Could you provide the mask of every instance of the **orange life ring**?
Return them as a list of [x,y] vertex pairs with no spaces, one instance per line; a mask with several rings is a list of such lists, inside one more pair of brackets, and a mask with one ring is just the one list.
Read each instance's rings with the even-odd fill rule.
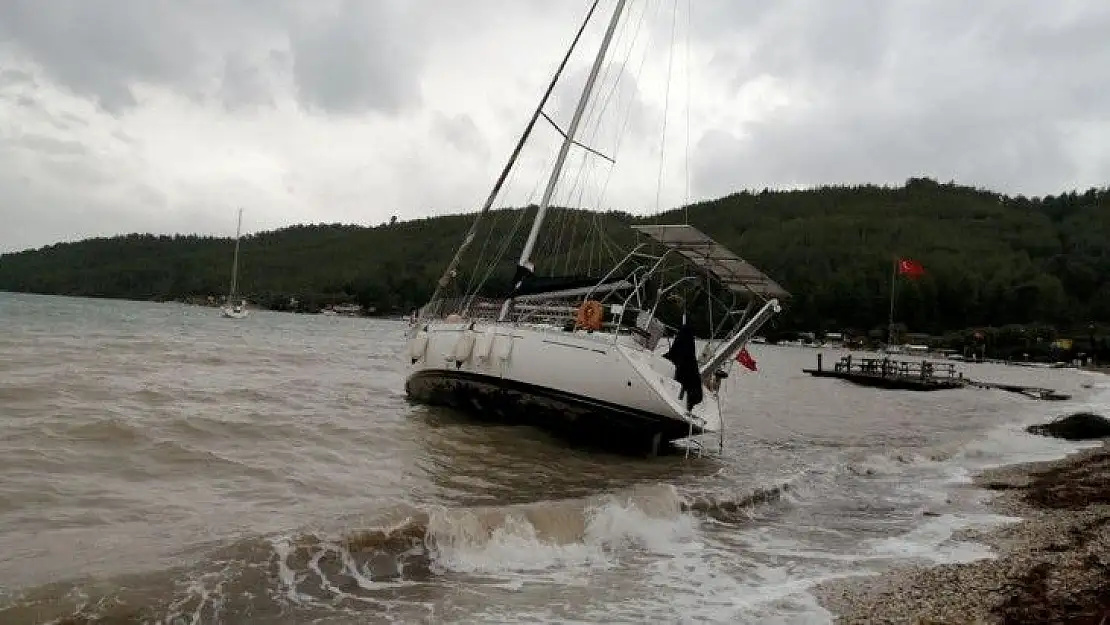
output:
[[576,319],[576,327],[583,328],[589,330],[599,330],[602,325],[604,311],[601,302],[594,300],[587,300],[582,303],[577,312]]

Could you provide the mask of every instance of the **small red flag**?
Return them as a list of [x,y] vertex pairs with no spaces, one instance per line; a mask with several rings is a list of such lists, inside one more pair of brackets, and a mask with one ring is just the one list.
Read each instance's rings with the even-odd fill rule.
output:
[[756,362],[745,347],[741,349],[736,358],[739,363],[746,368],[752,371],[757,371],[757,366]]
[[924,267],[919,262],[909,259],[900,259],[898,263],[898,274],[905,275],[910,278],[917,278],[921,276],[925,273]]

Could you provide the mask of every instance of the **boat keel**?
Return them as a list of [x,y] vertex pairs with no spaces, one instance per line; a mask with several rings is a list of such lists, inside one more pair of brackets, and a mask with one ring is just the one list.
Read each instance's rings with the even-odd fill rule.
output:
[[514,381],[462,371],[424,370],[414,373],[406,382],[406,392],[413,400],[432,405],[448,406],[484,421],[536,427],[569,442],[635,455],[658,455],[665,451],[664,445],[681,438],[702,433],[700,429],[671,418],[600,401],[574,394]]

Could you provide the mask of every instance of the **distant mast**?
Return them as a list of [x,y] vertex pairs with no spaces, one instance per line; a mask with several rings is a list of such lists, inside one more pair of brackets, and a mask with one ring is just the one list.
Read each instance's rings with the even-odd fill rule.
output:
[[237,293],[237,275],[240,246],[240,241],[241,225],[243,209],[240,207],[238,210],[238,218],[235,244],[233,260],[232,275],[230,288],[227,305],[233,305],[233,301]]
[[890,295],[888,324],[887,343],[888,350],[893,347],[894,335],[895,298],[896,294],[898,266],[898,256],[892,257],[892,273]]

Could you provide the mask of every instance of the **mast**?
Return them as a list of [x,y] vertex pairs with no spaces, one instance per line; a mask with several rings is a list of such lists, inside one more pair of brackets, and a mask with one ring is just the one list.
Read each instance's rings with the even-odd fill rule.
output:
[[476,235],[478,226],[484,216],[491,208],[507,177],[532,131],[566,66],[584,31],[595,11],[599,0],[594,0],[587,14],[531,117],[482,208],[476,217],[462,243],[437,283],[435,291],[429,301],[436,302],[442,290],[449,284],[465,250],[470,246]]
[[228,304],[231,305],[237,291],[237,273],[240,243],[240,238],[242,215],[243,209],[240,207],[238,211],[238,221],[237,226],[235,247],[233,261],[233,267],[231,283],[228,299]]
[[887,345],[889,349],[893,344],[894,324],[895,294],[897,279],[898,259],[896,257],[892,259],[892,272],[889,315],[888,322],[888,336]]
[[575,139],[577,129],[594,86],[603,61],[614,34],[626,1],[618,0],[611,19],[609,23],[570,123],[565,133],[564,138],[535,217],[532,227],[521,254],[518,264],[518,276],[531,274],[530,258],[547,210],[570,148]]

